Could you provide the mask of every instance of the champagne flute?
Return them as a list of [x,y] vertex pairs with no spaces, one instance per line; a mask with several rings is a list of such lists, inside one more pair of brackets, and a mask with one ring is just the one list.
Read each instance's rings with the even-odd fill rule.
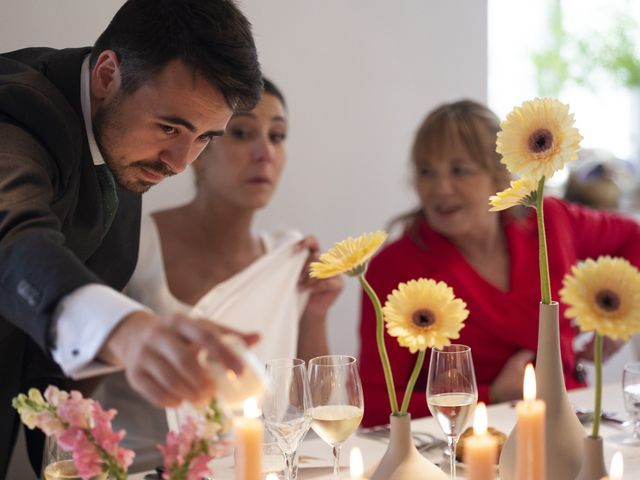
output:
[[286,480],[294,480],[297,476],[294,459],[297,448],[309,429],[311,421],[311,406],[307,373],[304,361],[299,359],[277,359],[270,361],[266,364],[266,369],[271,381],[271,390],[266,393],[263,405],[263,412],[266,428],[276,440],[284,456],[286,464]]
[[362,419],[364,406],[361,382],[355,358],[350,356],[340,355],[328,355],[312,358],[309,364],[310,385],[312,408],[312,422],[311,426],[318,436],[332,447],[333,455],[333,474],[334,480],[339,479],[339,461],[341,445],[358,427]]
[[624,365],[623,376],[623,389],[625,408],[631,416],[633,420],[634,429],[632,437],[624,440],[624,443],[632,445],[640,445],[640,362],[632,362]]
[[448,447],[450,452],[450,479],[455,480],[456,476],[456,446],[459,436],[473,412],[478,396],[474,370],[471,354],[471,350],[467,345],[451,344],[440,349],[434,348],[431,352],[426,395],[429,409],[447,438]]

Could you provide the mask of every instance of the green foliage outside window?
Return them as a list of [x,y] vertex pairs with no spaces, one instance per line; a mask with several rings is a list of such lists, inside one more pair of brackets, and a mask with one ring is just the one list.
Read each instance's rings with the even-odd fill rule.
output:
[[551,39],[547,48],[536,52],[531,56],[536,69],[536,77],[539,94],[545,96],[557,96],[565,85],[571,83],[595,89],[594,79],[598,78],[597,74],[602,72],[620,85],[630,88],[640,88],[640,29],[637,21],[625,11],[614,13],[612,29],[605,33],[584,32],[579,38],[568,33],[563,26],[563,12],[560,0],[554,0],[551,9],[549,23]]

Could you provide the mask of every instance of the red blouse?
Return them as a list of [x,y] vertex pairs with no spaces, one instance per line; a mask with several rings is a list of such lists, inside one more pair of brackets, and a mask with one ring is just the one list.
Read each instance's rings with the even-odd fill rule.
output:
[[[423,246],[419,246],[406,232],[401,238],[385,247],[370,263],[366,277],[384,304],[388,294],[401,282],[424,277],[446,282],[454,290],[454,294],[465,301],[470,314],[457,342],[471,346],[480,400],[488,403],[488,389],[508,359],[519,350],[526,349],[536,352],[540,295],[537,228],[535,215],[532,209],[528,218],[517,220],[507,214],[503,215],[503,226],[507,239],[510,261],[510,291],[501,291],[478,274],[447,239],[430,229],[423,219],[418,225],[417,232]],[[606,254],[624,257],[636,266],[640,266],[640,228],[636,222],[621,215],[588,209],[553,198],[546,198],[544,209],[552,294],[552,300],[558,300],[563,277],[577,260]],[[364,426],[388,423],[390,409],[384,378],[375,340],[375,314],[369,299],[363,294],[361,301],[361,338],[360,367],[365,399]],[[385,334],[385,340],[392,367],[399,405],[416,357],[398,344],[396,339]],[[584,386],[574,376],[576,356],[572,346],[576,331],[564,316],[565,306],[560,304],[560,333],[562,357],[566,385],[569,389]],[[429,352],[410,402],[409,411],[415,419],[429,414],[425,394]]]

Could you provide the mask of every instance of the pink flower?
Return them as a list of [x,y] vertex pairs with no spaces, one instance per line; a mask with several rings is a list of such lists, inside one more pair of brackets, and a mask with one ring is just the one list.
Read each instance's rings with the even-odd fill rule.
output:
[[35,419],[35,425],[39,428],[48,436],[53,435],[57,435],[63,431],[65,427],[58,417],[55,413],[48,410],[46,410],[36,414]]
[[97,449],[87,437],[86,432],[79,428],[75,427],[71,427],[58,435],[58,442],[63,450],[72,452],[74,464],[80,476],[83,480],[87,480],[103,472],[103,463]]
[[118,411],[111,409],[105,412],[98,402],[94,402],[93,407],[93,418],[94,426],[91,430],[93,436],[96,443],[115,459],[122,469],[126,471],[129,466],[132,462],[135,455],[133,451],[119,448],[118,444],[125,435],[125,431],[121,430],[117,432],[112,431],[111,421]]
[[90,399],[84,399],[78,391],[71,391],[70,398],[66,399],[58,408],[58,413],[62,420],[67,423],[72,427],[76,427],[85,429],[89,429],[93,427],[93,420],[92,418],[94,401]]
[[211,470],[208,466],[208,462],[214,458],[209,455],[203,454],[196,457],[191,461],[187,475],[187,480],[201,480],[202,478],[211,474]]
[[68,392],[59,390],[55,385],[49,385],[45,391],[44,396],[47,401],[52,406],[57,408],[70,397]]

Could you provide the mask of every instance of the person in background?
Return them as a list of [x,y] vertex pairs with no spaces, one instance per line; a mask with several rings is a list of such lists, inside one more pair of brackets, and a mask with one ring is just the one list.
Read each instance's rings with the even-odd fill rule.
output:
[[[193,165],[196,182],[195,198],[186,205],[158,212],[143,218],[138,265],[124,292],[163,315],[194,312],[241,331],[257,331],[262,339],[253,349],[261,362],[283,357],[308,359],[328,353],[326,330],[327,311],[342,289],[341,277],[321,281],[308,279],[307,264],[316,257],[319,246],[313,237],[304,238],[296,230],[282,229],[255,234],[252,226],[257,211],[267,206],[277,187],[286,161],[288,122],[284,96],[272,82],[264,78],[263,96],[255,109],[236,112],[229,121],[225,135],[208,145]],[[164,410],[151,410],[146,402],[130,389],[122,375],[114,375],[106,379],[101,392],[104,405],[119,410],[113,424],[128,431],[123,444],[137,452],[132,470],[146,470],[161,464],[161,456],[155,445],[163,442],[167,431],[167,420]]]
[[[426,116],[416,133],[411,154],[414,184],[421,206],[396,220],[405,228],[400,238],[384,247],[370,263],[366,277],[382,300],[401,282],[424,277],[446,282],[458,297],[465,301],[470,314],[457,342],[471,347],[481,401],[495,403],[521,398],[524,366],[533,360],[537,346],[539,301],[538,240],[535,212],[530,209],[511,209],[498,213],[489,212],[488,198],[508,186],[510,177],[494,148],[500,121],[488,108],[474,101],[464,100],[441,105]],[[563,277],[577,260],[606,254],[624,257],[636,266],[640,265],[640,228],[635,221],[617,214],[592,210],[547,196],[544,206],[553,299],[558,299]],[[387,423],[390,411],[375,340],[375,315],[368,299],[362,296],[360,329],[361,339],[360,364],[366,407],[363,422],[365,426]],[[561,355],[567,389],[586,385],[578,366],[578,353],[572,348],[576,330],[564,315],[565,305],[560,306]],[[385,335],[398,395],[402,395],[415,361],[414,357],[393,338]],[[428,357],[408,409],[414,417],[429,415],[425,394]]]
[[[177,318],[169,325],[159,315],[120,293],[132,274],[138,253],[141,194],[166,177],[183,171],[213,139],[222,134],[234,110],[254,108],[262,87],[260,67],[249,23],[231,0],[129,0],[123,4],[92,48],[63,49],[31,48],[0,54],[0,377],[3,383],[0,392],[0,479],[5,477],[20,421],[10,399],[32,387],[44,390],[49,383],[70,389],[70,378],[123,367],[130,385],[151,403],[176,406],[181,400],[206,401],[216,388],[196,356],[204,348],[211,360],[239,372],[241,362],[220,339],[227,329],[201,319]],[[43,434],[25,429],[31,464],[37,472],[41,468]],[[244,339],[255,341],[255,334]]]

